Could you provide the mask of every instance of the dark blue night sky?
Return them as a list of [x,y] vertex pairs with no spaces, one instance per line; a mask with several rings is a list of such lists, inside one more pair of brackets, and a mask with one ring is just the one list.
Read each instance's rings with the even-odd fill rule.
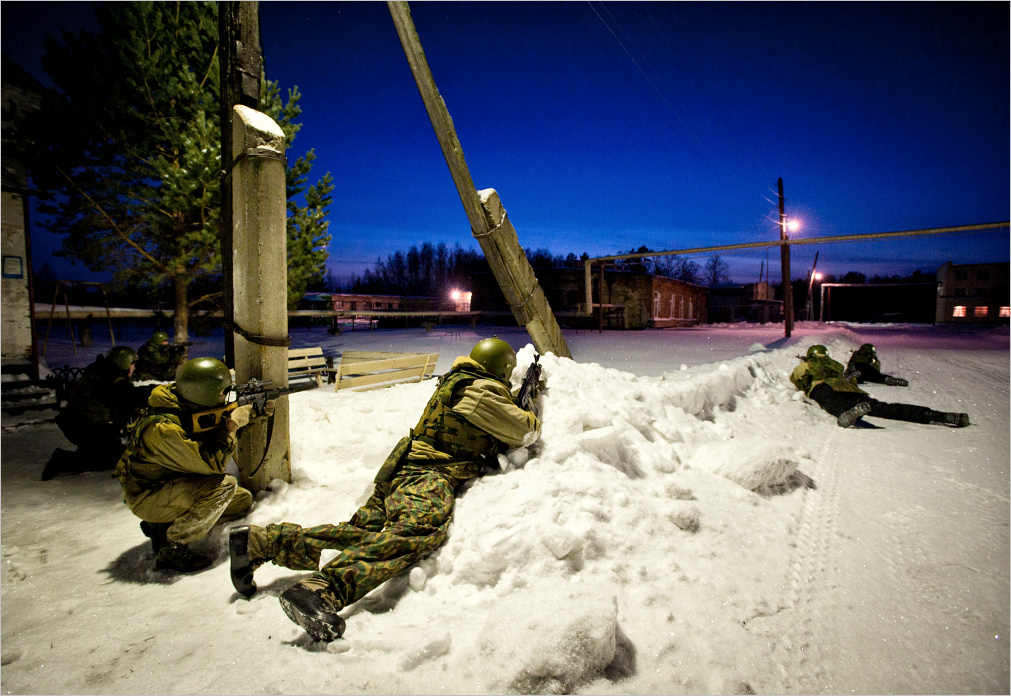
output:
[[[776,179],[783,177],[788,215],[802,224],[797,236],[856,234],[991,222],[1009,219],[1009,3],[423,3],[410,5],[433,75],[454,120],[476,187],[497,189],[524,246],[592,256],[619,253],[643,245],[659,250],[771,240],[777,237]],[[379,257],[424,241],[477,247],[384,3],[261,2],[261,31],[268,77],[302,91],[303,125],[291,155],[315,147],[317,175],[329,170],[335,178],[330,267],[339,275],[360,274]],[[932,272],[942,264],[1009,260],[1008,234],[1000,232],[883,242],[815,245],[793,249],[793,276],[802,278],[819,250],[819,269],[832,273],[907,274],[917,269]],[[38,16],[41,33],[89,22],[80,5],[74,12],[53,12],[53,3],[3,3],[3,52],[48,84],[39,67],[41,36],[32,37],[8,19]],[[725,255],[736,281],[756,280],[765,250]],[[772,250],[773,276],[778,273],[778,251]]]

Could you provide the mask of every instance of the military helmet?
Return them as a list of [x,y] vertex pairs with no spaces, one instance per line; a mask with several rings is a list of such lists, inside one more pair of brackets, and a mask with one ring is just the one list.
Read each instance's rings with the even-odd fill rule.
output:
[[176,377],[176,391],[185,400],[201,406],[211,407],[223,402],[226,388],[232,384],[231,374],[227,366],[221,361],[215,358],[203,357],[189,360],[180,367]]
[[874,345],[869,343],[865,343],[860,346],[857,352],[874,354],[876,349]]
[[823,357],[827,357],[828,353],[827,349],[824,345],[816,344],[809,347],[806,356],[808,360],[816,356]]
[[110,349],[105,357],[119,368],[125,372],[129,370],[131,366],[136,362],[138,357],[135,350],[127,346],[117,346]]
[[491,373],[503,381],[508,382],[517,363],[515,352],[509,344],[497,337],[492,337],[478,342],[472,350],[469,357]]
[[169,340],[169,337],[167,333],[163,331],[155,331],[151,336],[147,342],[153,345],[160,345]]

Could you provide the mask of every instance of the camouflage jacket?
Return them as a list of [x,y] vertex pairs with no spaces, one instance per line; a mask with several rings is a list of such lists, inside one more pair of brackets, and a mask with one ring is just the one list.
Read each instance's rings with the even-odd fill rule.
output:
[[861,365],[869,365],[875,372],[880,372],[881,368],[881,364],[880,360],[873,349],[868,349],[860,348],[852,354],[848,362],[847,371],[854,369],[859,370]]
[[224,474],[226,463],[235,451],[236,437],[222,425],[198,436],[192,434],[187,424],[189,415],[181,409],[178,397],[170,385],[158,385],[153,390],[149,399],[149,406],[129,429],[130,437],[127,448],[117,465],[115,475],[122,483],[127,504],[132,508],[148,494],[180,476],[205,475],[219,475]]
[[823,383],[828,385],[835,391],[843,391],[865,393],[857,385],[855,380],[844,376],[845,369],[842,364],[829,357],[820,357],[816,356],[801,362],[794,370],[790,377],[791,382],[799,389],[809,396],[815,387]]
[[126,373],[100,355],[96,360],[85,368],[81,378],[70,394],[66,405],[61,412],[58,420],[84,427],[110,424],[120,428],[125,427],[144,405],[146,390],[133,385]]
[[534,414],[521,408],[514,403],[507,385],[468,357],[458,357],[446,375],[441,378],[418,423],[387,459],[376,480],[385,480],[400,463],[410,466],[429,468],[436,467],[451,477],[462,481],[479,474],[485,459],[495,455],[504,449],[534,442],[540,430],[540,422]]
[[139,348],[135,372],[135,378],[139,380],[147,380],[170,381],[174,380],[177,360],[177,355],[173,346],[156,344],[148,342]]

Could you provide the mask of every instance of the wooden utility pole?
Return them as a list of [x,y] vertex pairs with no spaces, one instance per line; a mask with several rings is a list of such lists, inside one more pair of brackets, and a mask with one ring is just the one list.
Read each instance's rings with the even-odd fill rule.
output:
[[554,316],[496,192],[492,189],[476,191],[465,160],[460,142],[448,110],[437,88],[414,25],[407,2],[386,2],[414,77],[470,223],[473,235],[478,241],[496,279],[518,323],[526,327],[538,353],[552,352],[559,357],[572,357]]
[[225,362],[230,367],[234,367],[234,325],[232,256],[233,250],[232,192],[229,184],[233,160],[232,133],[233,106],[240,104],[259,111],[259,87],[263,61],[260,48],[258,13],[258,1],[241,2],[228,1],[219,3],[219,36],[221,159],[222,174],[220,227],[222,267],[223,274]]
[[[782,279],[784,295],[784,305],[783,309],[785,329],[785,335],[788,339],[792,335],[793,323],[793,296],[790,265],[790,251],[789,244],[781,244],[781,257]],[[780,239],[785,242],[788,238],[786,225],[785,202],[783,191],[783,180],[779,177],[778,182],[779,216],[780,226]]]

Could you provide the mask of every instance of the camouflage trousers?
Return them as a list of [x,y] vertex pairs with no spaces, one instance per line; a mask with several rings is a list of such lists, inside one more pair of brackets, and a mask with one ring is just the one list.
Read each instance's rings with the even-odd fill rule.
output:
[[245,514],[252,505],[253,497],[249,491],[239,485],[236,478],[227,474],[217,475],[185,475],[173,478],[160,488],[127,501],[132,512],[142,520],[154,523],[170,523],[167,532],[167,540],[180,543],[191,543],[204,537],[221,518],[234,518]]
[[317,570],[322,550],[339,550],[340,554],[313,575],[331,584],[340,608],[359,600],[370,591],[435,551],[446,539],[458,480],[439,471],[408,465],[403,466],[389,481],[377,483],[369,500],[345,523],[304,528],[292,523],[271,524],[266,527],[263,552],[267,559],[278,565],[297,570]]

